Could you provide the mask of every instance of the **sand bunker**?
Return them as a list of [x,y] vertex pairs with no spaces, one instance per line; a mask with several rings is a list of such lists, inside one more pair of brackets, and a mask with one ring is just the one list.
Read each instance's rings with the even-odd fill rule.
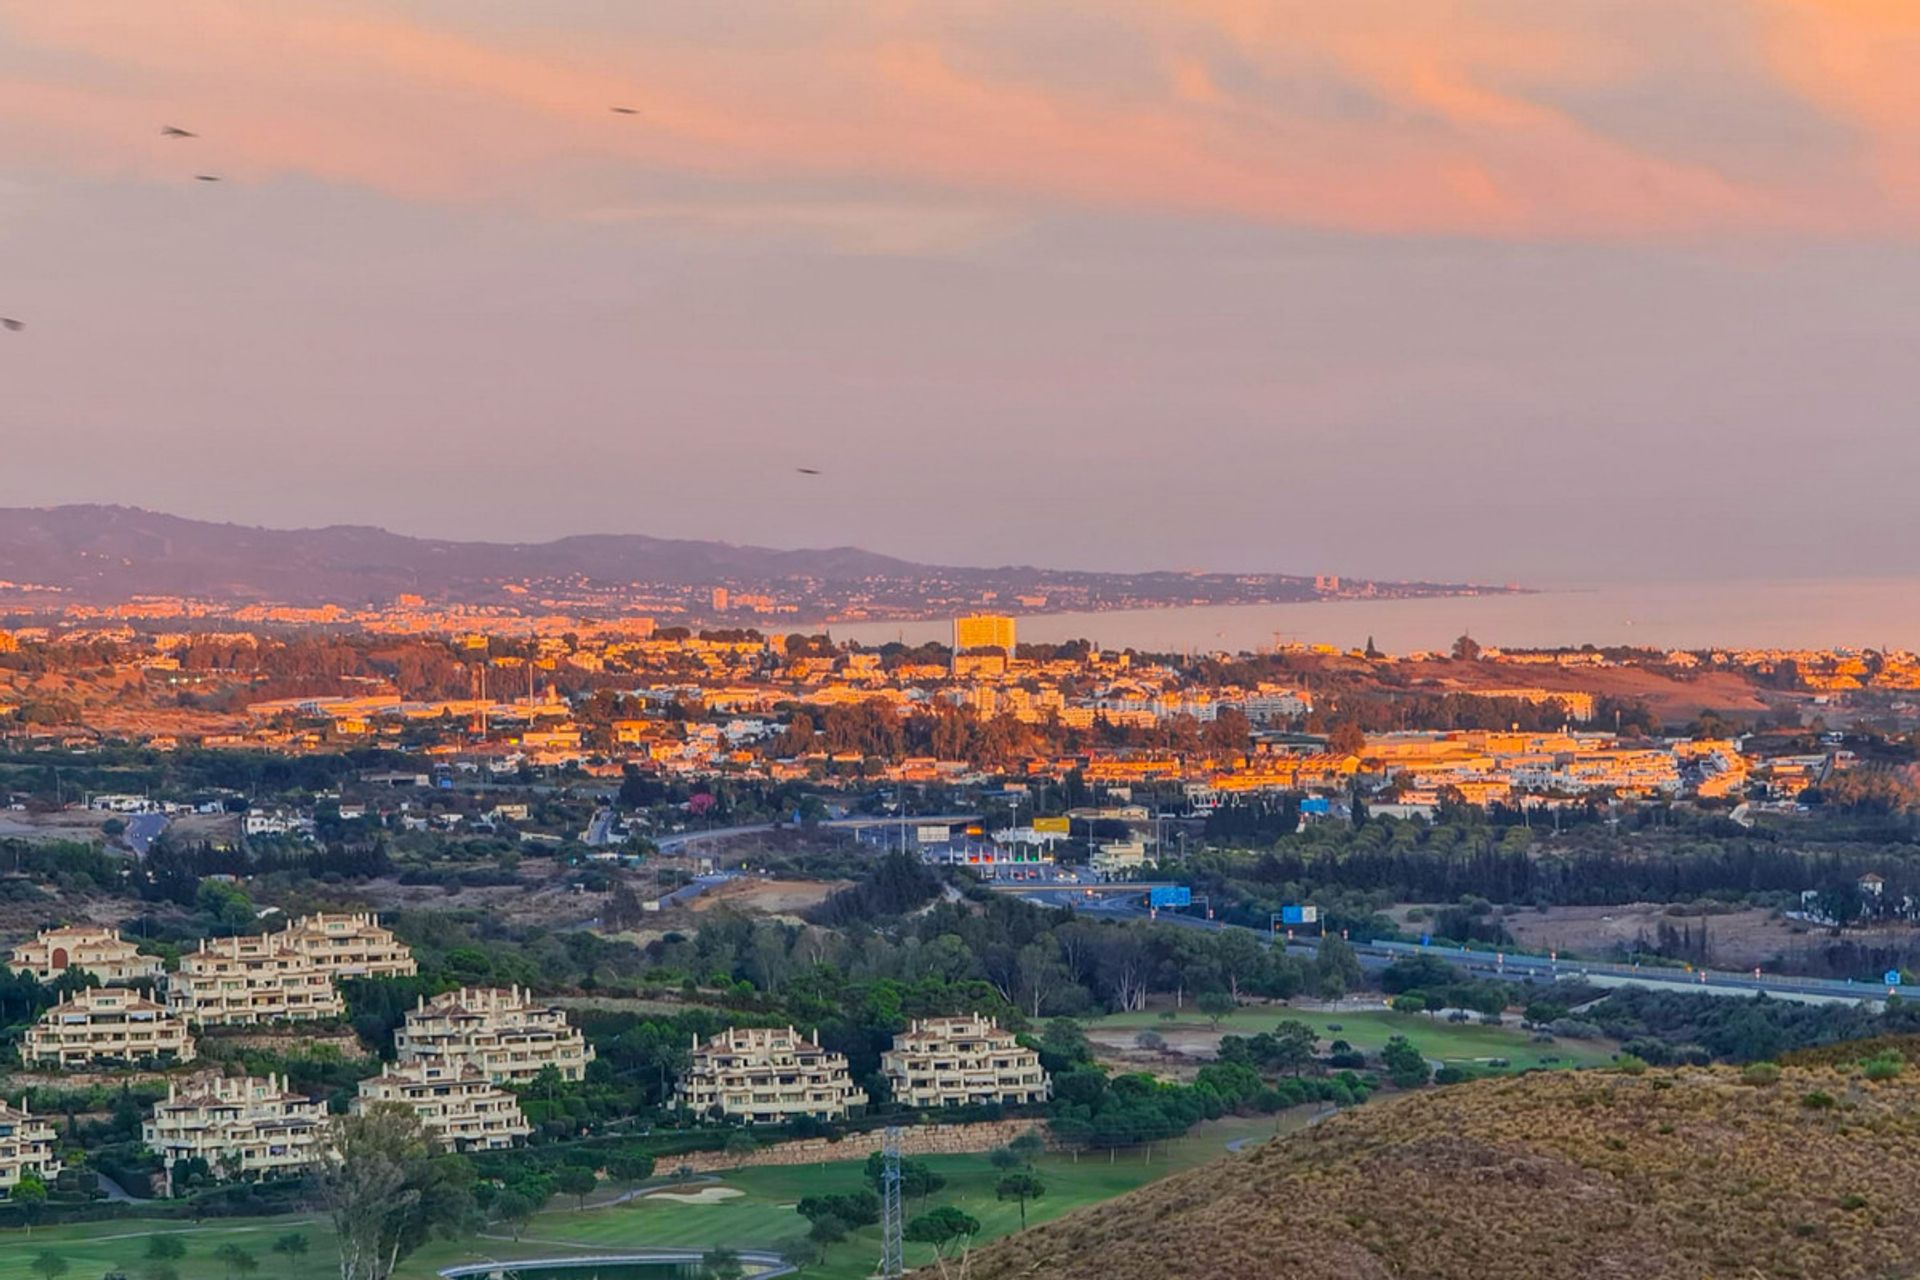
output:
[[650,1201],[666,1201],[678,1204],[697,1205],[707,1205],[723,1202],[743,1196],[744,1192],[736,1188],[720,1186],[709,1186],[693,1192],[658,1191],[650,1193],[644,1198]]

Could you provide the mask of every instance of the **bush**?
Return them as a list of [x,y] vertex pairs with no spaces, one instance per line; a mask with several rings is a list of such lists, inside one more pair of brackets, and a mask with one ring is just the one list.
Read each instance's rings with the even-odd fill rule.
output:
[[1904,1071],[1905,1057],[1896,1051],[1887,1051],[1862,1060],[1863,1073],[1869,1081],[1882,1081],[1894,1079]]
[[1813,1090],[1802,1096],[1801,1103],[1803,1107],[1813,1110],[1821,1110],[1832,1109],[1836,1104],[1836,1099],[1829,1093],[1819,1090]]
[[1648,1068],[1648,1063],[1643,1059],[1633,1054],[1623,1052],[1615,1060],[1616,1069],[1623,1074],[1634,1076],[1644,1075]]
[[1741,1079],[1744,1084],[1757,1087],[1770,1086],[1777,1083],[1781,1076],[1781,1069],[1773,1062],[1756,1062],[1743,1069]]

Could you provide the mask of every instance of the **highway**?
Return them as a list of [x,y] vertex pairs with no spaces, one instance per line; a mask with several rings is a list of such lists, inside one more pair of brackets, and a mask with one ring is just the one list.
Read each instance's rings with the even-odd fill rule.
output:
[[[1884,985],[1743,972],[1630,965],[1406,943],[1352,943],[1363,969],[1374,972],[1409,956],[1428,955],[1442,959],[1476,978],[1542,983],[1577,981],[1600,987],[1635,986],[1736,997],[1759,995],[1805,1003],[1868,1003],[1881,1007],[1889,994],[1920,1001],[1920,985]],[[1244,929],[1270,945],[1274,940],[1268,932],[1171,910],[1153,913],[1143,904],[1146,885],[1048,886],[1025,888],[1017,884],[995,887],[1042,905],[1069,908],[1104,918],[1128,920],[1156,919],[1163,924],[1205,930]],[[1286,943],[1289,953],[1305,956],[1316,955],[1317,939],[1298,938]]]

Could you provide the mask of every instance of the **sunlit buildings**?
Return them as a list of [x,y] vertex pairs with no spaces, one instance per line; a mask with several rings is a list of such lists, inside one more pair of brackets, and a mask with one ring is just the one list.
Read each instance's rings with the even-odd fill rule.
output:
[[188,1021],[204,1026],[336,1018],[344,1015],[345,1005],[325,967],[284,940],[284,934],[204,939],[197,950],[182,955],[177,971],[168,977],[166,997],[169,1009]]
[[492,1082],[483,1072],[468,1063],[434,1059],[421,1059],[410,1062],[396,1062],[380,1075],[363,1080],[352,1108],[357,1112],[375,1103],[390,1102],[410,1107],[433,1136],[455,1151],[492,1150],[509,1147],[532,1132],[514,1096]]
[[91,926],[68,926],[41,931],[36,937],[12,948],[10,963],[13,969],[32,972],[41,982],[51,982],[70,970],[81,970],[93,975],[106,985],[115,986],[160,977],[164,966],[158,957],[139,954],[134,944],[126,941],[110,928]]
[[595,1053],[560,1008],[535,1002],[529,993],[517,988],[464,988],[421,1001],[395,1033],[396,1057],[403,1063],[434,1057],[473,1066],[494,1082],[526,1082],[550,1066],[569,1082],[581,1080]]

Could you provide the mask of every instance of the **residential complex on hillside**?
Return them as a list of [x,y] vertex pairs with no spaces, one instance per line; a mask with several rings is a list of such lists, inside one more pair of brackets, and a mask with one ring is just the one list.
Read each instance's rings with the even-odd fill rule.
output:
[[213,1175],[224,1178],[285,1176],[305,1170],[320,1162],[328,1143],[326,1102],[291,1092],[281,1077],[224,1076],[217,1071],[204,1071],[185,1078],[169,1077],[167,1098],[157,1103],[141,1134],[146,1147],[162,1158],[168,1195],[175,1194],[175,1169],[182,1161],[202,1160]]
[[307,959],[334,978],[413,976],[418,970],[410,948],[398,941],[390,930],[380,925],[372,913],[313,914],[296,920],[277,936],[282,946]]
[[83,970],[111,987],[160,977],[164,968],[160,957],[139,954],[135,945],[122,939],[114,929],[94,926],[68,926],[46,930],[13,948],[9,962],[14,969],[32,972],[41,982],[51,982],[69,970]]
[[891,1048],[882,1057],[882,1071],[890,1083],[893,1102],[917,1108],[936,1108],[984,1103],[1017,1104],[1041,1102],[1050,1098],[1050,1083],[1035,1051],[1019,1045],[1013,1033],[1000,1028],[995,1021],[978,1014],[914,1020],[907,1031],[895,1035]]
[[47,1010],[26,1033],[20,1050],[23,1062],[55,1065],[63,1069],[101,1064],[137,1064],[164,1060],[191,1061],[197,1052],[185,1021],[167,1007],[126,988],[101,987],[81,990]]
[[581,1080],[594,1055],[581,1033],[569,1024],[562,1009],[536,1002],[528,992],[515,988],[465,988],[420,1001],[395,1034],[396,1057],[402,1063],[432,1058],[472,1066],[496,1083],[529,1081],[551,1066],[565,1081]]
[[166,996],[168,1007],[184,1020],[203,1026],[231,1025],[336,1018],[345,1014],[345,1004],[333,983],[329,969],[286,943],[282,934],[203,939],[196,950],[182,955],[177,971],[168,976]]
[[394,1063],[381,1074],[361,1081],[353,1106],[356,1111],[374,1103],[391,1102],[411,1107],[428,1130],[447,1147],[459,1151],[504,1149],[532,1132],[514,1096],[493,1083],[481,1070],[467,1063],[433,1059]]
[[56,1132],[51,1124],[29,1112],[23,1102],[18,1108],[0,1099],[0,1193],[10,1193],[24,1175],[32,1175],[50,1183],[63,1167],[56,1154]]
[[868,1102],[865,1092],[851,1083],[846,1056],[820,1047],[817,1030],[810,1041],[791,1027],[779,1028],[732,1028],[702,1043],[696,1036],[687,1066],[676,1087],[676,1102],[698,1117],[717,1116],[752,1124],[779,1124],[803,1115],[822,1120],[839,1120]]

